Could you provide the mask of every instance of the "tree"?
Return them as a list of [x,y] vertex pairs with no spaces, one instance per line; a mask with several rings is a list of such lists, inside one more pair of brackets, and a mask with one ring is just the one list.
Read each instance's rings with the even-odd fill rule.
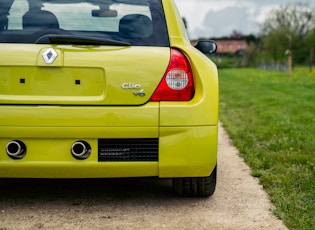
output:
[[265,49],[268,51],[274,62],[277,62],[283,60],[285,51],[288,50],[292,51],[295,57],[302,57],[306,55],[300,55],[299,52],[306,52],[301,49],[306,43],[306,39],[314,27],[315,23],[315,16],[314,9],[311,9],[307,4],[296,3],[283,6],[278,9],[271,11],[269,15],[265,21],[262,25],[262,41]]
[[308,63],[310,67],[310,72],[312,72],[313,68],[314,61],[315,47],[315,27],[311,32],[309,36],[307,37],[306,42],[307,46],[309,49],[309,54]]
[[242,33],[240,31],[234,30],[233,31],[230,37],[232,39],[242,39],[243,37]]
[[241,65],[243,67],[255,66],[256,65],[257,53],[257,46],[254,42],[250,42],[244,52],[243,59]]

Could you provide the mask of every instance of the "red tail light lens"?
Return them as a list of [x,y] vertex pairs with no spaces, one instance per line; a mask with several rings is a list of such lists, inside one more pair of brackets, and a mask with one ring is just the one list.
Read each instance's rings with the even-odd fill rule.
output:
[[189,61],[185,55],[178,50],[174,49],[171,49],[171,56],[169,65],[164,75],[162,80],[149,101],[188,101],[192,99],[194,95],[194,85],[193,76],[191,68]]

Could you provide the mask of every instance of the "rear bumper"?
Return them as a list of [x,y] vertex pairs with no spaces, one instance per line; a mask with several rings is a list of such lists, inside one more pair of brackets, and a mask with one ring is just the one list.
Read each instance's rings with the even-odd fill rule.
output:
[[[117,127],[106,128],[94,127],[37,127],[33,128],[27,127],[12,127],[0,126],[1,133],[0,140],[0,178],[104,178],[127,177],[138,177],[157,176],[162,178],[179,177],[193,177],[206,176],[210,175],[216,164],[217,158],[217,126],[172,127],[162,127],[158,128],[142,127],[131,127],[127,128]],[[124,138],[128,137],[137,138],[159,138],[158,155],[158,162],[98,162],[98,138],[106,138],[110,133],[111,137],[120,138]],[[25,158],[17,160],[11,159],[6,153],[6,144],[12,140],[12,138],[4,137],[4,134],[10,136],[15,133],[14,138],[22,141],[25,143],[27,150]],[[73,157],[70,152],[71,145],[80,138],[90,144],[92,151],[88,159],[84,160],[78,160]]]

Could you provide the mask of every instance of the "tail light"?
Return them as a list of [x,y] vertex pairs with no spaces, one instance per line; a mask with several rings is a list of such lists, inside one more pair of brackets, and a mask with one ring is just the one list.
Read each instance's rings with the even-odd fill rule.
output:
[[193,76],[189,60],[187,58],[183,53],[175,49],[171,49],[171,56],[169,65],[164,75],[162,80],[149,101],[188,101],[192,99],[195,91],[194,87],[194,83]]

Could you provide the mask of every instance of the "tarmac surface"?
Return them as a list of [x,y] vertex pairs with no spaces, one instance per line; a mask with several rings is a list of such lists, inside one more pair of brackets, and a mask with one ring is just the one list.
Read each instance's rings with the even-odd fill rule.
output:
[[0,230],[21,229],[136,229],[234,229],[259,229],[278,230],[287,229],[282,222],[273,215],[271,211],[273,207],[269,201],[267,195],[258,181],[250,175],[251,171],[239,156],[237,150],[232,144],[224,129],[220,126],[219,133],[218,174],[217,187],[213,196],[209,198],[180,198],[173,195],[171,191],[171,180],[167,179],[148,178],[69,180],[0,179]]

